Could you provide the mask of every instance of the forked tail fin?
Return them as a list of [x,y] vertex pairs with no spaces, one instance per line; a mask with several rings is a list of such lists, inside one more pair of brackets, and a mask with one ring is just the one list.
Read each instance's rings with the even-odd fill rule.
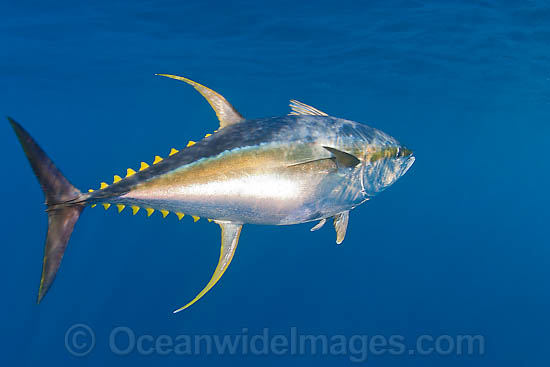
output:
[[79,203],[70,204],[69,202],[78,198],[82,194],[62,174],[28,133],[17,123],[17,122],[7,117],[18,138],[44,193],[48,216],[48,231],[44,250],[43,267],[37,302],[41,301],[53,282],[75,224],[84,208],[83,204]]

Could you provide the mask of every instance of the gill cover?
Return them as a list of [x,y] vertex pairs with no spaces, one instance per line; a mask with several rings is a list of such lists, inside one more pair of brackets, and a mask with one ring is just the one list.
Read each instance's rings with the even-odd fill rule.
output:
[[220,279],[231,262],[237,246],[240,234],[242,228],[242,224],[230,222],[215,221],[221,226],[221,249],[218,263],[213,275],[210,280],[201,292],[191,301],[184,306],[174,311],[175,314],[189,307],[205,295]]

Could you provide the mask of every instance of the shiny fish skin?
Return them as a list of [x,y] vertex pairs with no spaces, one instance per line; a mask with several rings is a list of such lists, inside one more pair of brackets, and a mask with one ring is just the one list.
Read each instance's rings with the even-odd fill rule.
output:
[[[301,223],[328,217],[357,206],[375,193],[368,194],[361,189],[361,173],[367,160],[367,152],[400,145],[397,141],[379,130],[350,121],[327,116],[285,116],[285,117],[250,120],[227,127],[207,138],[166,158],[160,163],[108,187],[90,194],[85,200],[90,203],[106,202],[187,213],[197,216],[237,222],[276,225]],[[363,163],[354,169],[339,169],[325,146],[357,155]]]
[[157,211],[165,218],[172,212],[181,220],[188,213],[196,223],[203,216],[221,227],[221,249],[218,264],[210,280],[196,297],[174,312],[178,312],[192,305],[201,298],[219,281],[231,262],[237,247],[243,224],[288,225],[320,220],[311,230],[322,228],[328,218],[332,218],[338,245],[343,242],[347,231],[349,211],[391,185],[404,174],[415,161],[412,152],[384,132],[355,122],[333,117],[318,109],[296,100],[290,100],[291,113],[287,116],[247,120],[222,96],[211,89],[184,77],[166,74],[158,74],[190,84],[209,102],[219,120],[219,129],[198,142],[190,141],[181,149],[172,148],[167,158],[156,156],[150,164],[142,161],[138,170],[128,168],[125,177],[114,175],[112,185],[102,181],[98,190],[90,189],[85,194],[71,184],[22,126],[8,118],[40,183],[45,195],[48,215],[48,231],[44,252],[43,267],[38,296],[39,303],[53,282],[74,227],[84,208],[102,206],[106,211],[113,206],[120,214],[127,206],[135,216],[142,207],[148,217]]

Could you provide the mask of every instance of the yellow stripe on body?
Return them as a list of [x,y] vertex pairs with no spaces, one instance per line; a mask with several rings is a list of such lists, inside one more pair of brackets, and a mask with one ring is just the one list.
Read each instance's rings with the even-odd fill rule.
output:
[[[131,168],[127,169],[126,177],[130,177],[137,173],[136,171]],[[144,170],[150,167],[146,162],[141,162],[139,170],[140,171]],[[113,175],[113,183],[116,183],[124,179],[118,175]],[[157,164],[163,160],[163,158],[157,155],[154,159],[153,164]],[[151,208],[146,208],[148,218],[154,213],[155,209]],[[134,216],[140,209],[140,207],[134,205],[131,207]],[[125,209],[125,205],[121,204],[116,204],[119,213]],[[101,181],[100,185],[100,189],[104,189],[110,186],[106,183]],[[185,214],[180,212],[175,212],[179,220],[183,218]],[[172,148],[169,154],[171,156],[179,152],[179,150]],[[169,211],[165,210],[160,210],[164,219],[169,213]],[[190,140],[186,147],[194,146],[197,142]],[[110,203],[102,203],[106,211],[111,205]],[[196,222],[201,218],[198,216],[192,216],[194,222]],[[203,137],[207,138],[213,135],[209,133]],[[88,189],[90,193],[95,191],[92,189]],[[94,207],[98,204],[92,204],[91,207]],[[210,223],[213,220],[208,219]],[[214,133],[218,131],[215,129]]]

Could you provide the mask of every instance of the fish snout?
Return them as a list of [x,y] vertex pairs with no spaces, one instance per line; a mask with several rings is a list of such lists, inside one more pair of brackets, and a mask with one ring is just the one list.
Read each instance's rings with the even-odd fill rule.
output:
[[415,160],[412,150],[400,145],[395,145],[391,146],[386,146],[370,154],[366,160],[363,170],[362,179],[363,192],[368,196],[373,196],[382,191],[393,184],[409,170]]

